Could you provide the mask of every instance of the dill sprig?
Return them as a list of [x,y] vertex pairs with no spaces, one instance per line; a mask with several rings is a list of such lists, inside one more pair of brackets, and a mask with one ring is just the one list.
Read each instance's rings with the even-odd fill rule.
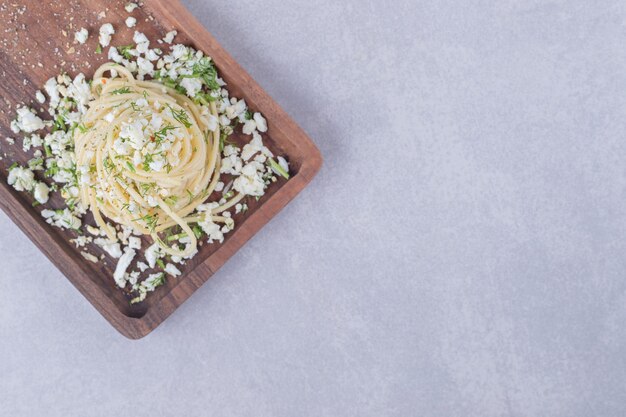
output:
[[165,138],[170,131],[177,129],[177,127],[168,124],[164,127],[158,131],[154,133],[155,140],[157,144],[160,144]]
[[103,165],[106,171],[109,173],[114,169],[114,165],[110,158],[108,156],[104,158],[103,159]]
[[158,215],[154,214],[148,214],[146,215],[141,217],[133,220],[134,221],[143,221],[146,225],[147,228],[153,233],[158,223]]
[[130,87],[126,86],[112,91],[111,90],[111,95],[127,94],[131,93]]
[[167,105],[171,112],[175,120],[176,120],[187,128],[191,127],[191,121],[190,123],[188,112],[183,109],[179,109],[181,110],[177,111],[170,106],[169,104]]

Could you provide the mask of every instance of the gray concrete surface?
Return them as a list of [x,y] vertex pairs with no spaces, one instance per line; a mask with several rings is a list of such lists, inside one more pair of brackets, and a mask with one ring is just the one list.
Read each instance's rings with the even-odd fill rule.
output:
[[619,1],[546,0],[458,1],[251,1],[186,0],[188,7],[316,141],[325,156],[325,167],[312,185],[151,336],[134,343],[118,335],[3,214],[0,218],[0,416],[208,416],[626,416],[626,163],[626,3]]

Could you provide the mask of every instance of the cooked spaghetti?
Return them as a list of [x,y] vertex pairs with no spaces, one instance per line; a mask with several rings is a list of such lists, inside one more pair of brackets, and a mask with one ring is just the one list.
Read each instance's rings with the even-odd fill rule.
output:
[[[112,241],[116,240],[116,230],[105,219],[131,227],[139,233],[150,236],[170,255],[184,257],[193,254],[197,247],[197,240],[189,224],[201,221],[206,216],[211,216],[211,220],[225,222],[229,220],[218,214],[238,203],[245,196],[240,193],[206,213],[198,213],[197,209],[203,204],[215,189],[220,177],[220,133],[217,108],[214,101],[203,107],[176,91],[156,81],[138,81],[129,70],[119,65],[108,63],[96,70],[91,88],[94,97],[75,132],[75,155],[82,203],[90,208],[98,225]],[[158,234],[177,224],[190,239],[183,250],[168,246]]]

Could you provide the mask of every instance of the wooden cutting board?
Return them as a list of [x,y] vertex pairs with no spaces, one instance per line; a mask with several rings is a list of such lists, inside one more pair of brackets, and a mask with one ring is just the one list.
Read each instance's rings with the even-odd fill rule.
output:
[[[0,176],[0,206],[5,212],[109,322],[125,336],[135,339],[145,336],[161,323],[185,301],[242,246],[308,184],[321,167],[322,159],[317,148],[302,130],[232,58],[178,0],[144,0],[142,7],[131,13],[138,21],[136,28],[128,29],[123,22],[130,15],[123,9],[127,1],[91,0],[78,0],[59,2],[45,2],[33,0],[0,3],[0,74],[3,81],[0,85]],[[103,263],[95,264],[86,261],[69,241],[75,234],[47,225],[40,214],[42,207],[32,207],[33,199],[27,194],[17,192],[6,183],[7,169],[15,160],[25,164],[33,155],[22,150],[21,140],[8,128],[17,108],[24,104],[39,110],[41,106],[34,99],[36,90],[41,89],[46,80],[64,70],[73,77],[82,71],[90,79],[97,67],[106,61],[106,54],[96,54],[98,28],[107,21],[117,28],[111,45],[130,45],[135,30],[145,33],[153,45],[173,28],[179,32],[174,42],[190,45],[212,57],[232,96],[244,98],[251,110],[263,112],[270,127],[263,141],[274,153],[287,156],[293,176],[288,181],[280,180],[270,186],[266,195],[258,201],[248,199],[249,211],[234,216],[236,229],[228,234],[223,244],[204,244],[196,257],[185,265],[181,278],[168,278],[168,282],[149,295],[143,303],[131,305],[128,296],[116,287],[112,277],[116,261],[106,256]],[[88,28],[90,35],[86,45],[74,45],[74,33],[82,27]],[[86,249],[99,256],[105,252],[93,244]],[[63,201],[55,196],[49,204],[56,208],[61,207]],[[6,137],[16,138],[14,145],[8,142]]]

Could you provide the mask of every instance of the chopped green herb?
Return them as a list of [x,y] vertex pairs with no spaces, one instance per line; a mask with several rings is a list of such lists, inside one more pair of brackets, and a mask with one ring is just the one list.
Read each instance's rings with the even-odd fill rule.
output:
[[187,128],[191,127],[192,123],[190,122],[188,113],[183,109],[181,109],[177,111],[170,106],[172,105],[167,104],[167,105],[171,112],[175,120],[176,120]]
[[203,236],[204,232],[200,226],[199,225],[195,225],[192,229],[197,239],[199,239]]
[[102,46],[99,44],[95,51],[96,54],[101,54],[102,52]]
[[217,81],[217,71],[211,59],[207,57],[202,57],[193,67],[193,72],[191,76],[194,77],[201,78],[205,85],[211,90],[219,90],[221,87]]
[[194,200],[195,197],[193,193],[190,192],[192,191],[186,190],[187,193],[189,197],[190,202]]
[[289,173],[279,164],[272,158],[269,158],[268,161],[269,165],[273,171],[282,176],[286,179],[289,179],[290,177]]
[[156,188],[156,183],[143,183],[140,185],[141,191],[144,193],[141,195],[145,195],[153,189]]
[[114,108],[114,109],[122,106],[128,102],[130,100],[126,100],[114,106],[111,107]]
[[169,205],[173,205],[177,203],[179,199],[175,196],[170,196],[168,197],[167,197],[163,200]]
[[165,274],[163,273],[162,272],[159,276],[152,281],[152,285],[155,287],[161,286],[161,285],[165,284],[166,280],[165,279]]
[[37,158],[29,161],[28,164],[30,169],[34,169],[42,166],[43,162],[43,158]]
[[106,171],[109,173],[114,169],[114,165],[110,158],[108,156],[103,159],[103,165]]
[[169,242],[176,241],[180,240],[180,239],[188,236],[187,233],[183,233],[185,232],[174,235],[168,236],[166,240]]
[[165,265],[162,259],[157,259],[156,262],[158,266],[162,269],[165,269]]
[[177,127],[168,124],[164,127],[158,131],[154,133],[154,137],[157,144],[159,144],[164,140],[170,130],[171,131],[177,129]]
[[124,94],[128,94],[132,92],[131,91],[129,87],[127,86],[115,90],[110,93],[112,95]]
[[157,225],[158,221],[158,215],[151,215],[149,214],[142,217],[132,220],[135,221],[139,221],[139,220],[143,221],[151,232],[153,232]]
[[226,132],[221,132],[220,137],[220,152],[223,152],[226,140],[228,137],[228,135],[224,133]]
[[60,131],[58,130],[66,131],[66,127],[64,119],[64,117],[62,114],[58,114],[54,120],[54,124],[52,130],[53,132]]
[[129,45],[122,46],[118,48],[119,53],[127,59],[132,59],[132,54],[129,52],[133,49],[134,45],[131,44]]
[[128,161],[127,160],[126,164],[130,171],[134,173],[136,172],[135,166],[130,162]]
[[154,155],[152,154],[146,154],[144,158],[143,166],[143,170],[147,172],[151,170],[149,164],[153,162],[155,160],[153,159]]

